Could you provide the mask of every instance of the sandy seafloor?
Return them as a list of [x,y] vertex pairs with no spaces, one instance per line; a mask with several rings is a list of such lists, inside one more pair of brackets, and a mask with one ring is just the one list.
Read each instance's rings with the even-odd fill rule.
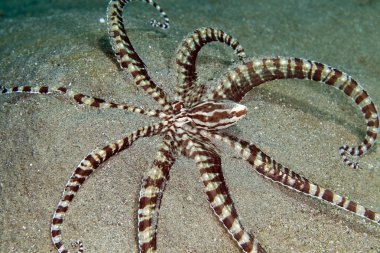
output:
[[[141,3],[127,5],[127,24],[131,41],[146,64],[153,79],[172,96],[176,80],[174,63],[175,50],[184,36],[199,27],[206,26],[218,27],[238,38],[249,57],[272,56],[297,56],[326,63],[345,71],[361,82],[379,109],[380,105],[380,1],[374,1],[319,1],[200,1],[161,0],[160,4],[171,18],[171,29],[162,31],[150,27],[147,22],[157,12]],[[152,121],[146,117],[116,110],[94,109],[75,104],[68,99],[57,96],[25,95],[0,95],[0,173],[1,187],[0,252],[55,252],[49,237],[50,219],[67,180],[82,158],[97,147],[101,147]],[[242,102],[249,107],[248,116],[228,131],[256,144],[269,155],[315,182],[375,210],[380,212],[380,150],[377,144],[361,162],[362,170],[354,171],[341,163],[337,149],[343,144],[356,145],[365,134],[365,126],[363,118],[351,101],[335,89],[308,81],[291,80],[271,82],[250,92]],[[127,102],[146,107],[155,107],[153,100],[134,87],[128,74],[119,70],[108,42],[106,24],[98,21],[105,16],[107,1],[0,1],[0,85],[61,85],[112,101]],[[247,230],[254,233],[268,252],[380,252],[380,227],[376,224],[268,181],[255,173],[252,168],[228,149],[221,146],[222,161],[226,179],[240,217]],[[64,222],[63,237],[67,245],[76,240],[82,240],[87,252],[137,252],[136,216],[141,178],[154,159],[160,137],[139,140],[129,149],[111,159],[86,183],[73,202]],[[194,161],[180,156],[172,169],[161,207],[158,234],[158,252],[240,252],[208,206]],[[230,48],[216,44],[205,47],[198,59],[197,65],[200,81],[216,85],[217,81],[237,59]]]

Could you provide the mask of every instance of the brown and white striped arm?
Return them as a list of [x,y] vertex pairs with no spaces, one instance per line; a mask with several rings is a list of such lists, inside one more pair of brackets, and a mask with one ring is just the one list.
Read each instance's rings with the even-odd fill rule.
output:
[[190,135],[184,142],[187,156],[195,160],[197,167],[201,173],[201,179],[205,186],[206,192],[210,206],[213,210],[215,214],[241,249],[245,252],[255,252],[264,253],[265,251],[255,237],[247,232],[245,230],[240,221],[227,187],[223,174],[221,166],[221,159],[214,148],[210,147],[207,142],[196,140],[200,138],[194,136],[194,138]]
[[226,134],[225,133],[221,134],[212,133],[202,130],[201,134],[206,137],[227,143],[237,151],[246,161],[252,165],[256,172],[265,177],[273,181],[289,188],[324,201],[350,212],[354,213],[359,216],[366,218],[380,225],[380,214],[373,211],[353,201],[348,200],[347,198],[339,195],[312,182],[292,171],[286,167],[272,159],[253,144],[248,142]]
[[[59,253],[69,253],[63,243],[61,232],[62,226],[66,212],[67,212],[70,204],[84,182],[99,166],[111,157],[125,149],[129,148],[132,144],[134,142],[141,137],[149,137],[158,134],[165,126],[161,123],[157,123],[157,124],[146,126],[133,132],[128,136],[104,147],[101,149],[97,149],[93,151],[82,160],[70,178],[66,185],[61,198],[53,215],[51,223],[51,239],[53,244]],[[79,240],[76,244],[78,247],[78,252],[83,252],[83,244]]]
[[[163,107],[164,111],[172,109],[165,92],[152,81],[145,67],[144,63],[138,55],[132,45],[128,37],[124,26],[123,13],[123,8],[125,4],[131,2],[127,0],[111,0],[109,3],[107,12],[108,16],[108,30],[111,43],[116,57],[122,69],[127,69],[129,73],[133,76],[135,84],[140,87],[149,94]],[[169,20],[164,11],[152,0],[142,0],[142,1],[151,5],[158,10],[165,21],[164,23],[160,23],[157,21],[153,21],[150,23],[154,26],[158,26],[164,29],[169,28]]]
[[169,180],[169,173],[171,168],[175,161],[175,155],[177,147],[177,143],[174,139],[174,133],[169,131],[165,136],[152,166],[144,177],[141,187],[139,200],[138,221],[138,227],[139,249],[141,253],[155,252],[156,250],[157,239],[156,239],[159,211],[161,202],[167,181]]
[[204,86],[195,83],[197,78],[196,69],[196,59],[201,48],[210,42],[219,41],[231,47],[242,61],[245,56],[244,49],[236,39],[222,31],[222,30],[207,27],[203,28],[200,28],[191,33],[183,39],[182,43],[177,50],[175,68],[176,66],[177,79],[176,101],[181,101],[187,106],[189,106],[201,99],[204,91]]
[[41,95],[50,94],[56,94],[64,96],[74,100],[76,103],[99,108],[112,108],[124,110],[145,115],[153,117],[165,118],[167,115],[159,110],[148,110],[138,107],[123,103],[108,102],[102,99],[85,95],[64,87],[44,86],[15,86],[11,88],[8,88],[4,86],[0,86],[0,94],[22,93],[35,94],[43,94]]
[[379,122],[378,113],[372,100],[360,84],[347,74],[341,71],[324,64],[304,59],[294,58],[274,57],[276,58],[263,58],[250,61],[228,72],[226,76],[216,88],[214,92],[210,95],[210,99],[229,99],[233,101],[238,102],[254,87],[266,82],[279,79],[305,79],[320,82],[328,85],[340,90],[346,95],[351,98],[360,109],[366,121],[367,129],[365,138],[357,147],[350,147],[346,145],[339,148],[340,154],[344,163],[354,169],[358,168],[357,163],[349,160],[347,156],[358,157],[362,156],[374,145],[379,129]]

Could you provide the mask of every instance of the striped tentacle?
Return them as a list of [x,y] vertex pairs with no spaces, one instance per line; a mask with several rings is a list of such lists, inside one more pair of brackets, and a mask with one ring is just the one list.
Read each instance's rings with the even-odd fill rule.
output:
[[169,180],[169,172],[175,161],[175,157],[174,156],[176,152],[177,143],[174,139],[174,134],[169,130],[165,136],[152,167],[147,173],[143,180],[140,192],[138,216],[138,227],[139,249],[141,253],[152,252],[156,251],[156,239],[159,211],[161,202],[167,181]]
[[[162,123],[157,123],[157,124],[146,126],[133,132],[128,136],[104,147],[101,149],[97,149],[93,151],[82,160],[67,183],[63,192],[62,196],[54,213],[51,223],[51,239],[53,244],[59,253],[67,253],[68,251],[63,244],[61,233],[62,224],[66,213],[70,204],[84,182],[99,166],[111,157],[125,149],[129,148],[132,144],[134,142],[141,137],[147,137],[155,135],[161,132],[164,127]],[[79,248],[78,252],[83,252],[83,245],[80,241],[76,243]]]
[[279,79],[305,79],[320,82],[336,88],[340,90],[346,95],[350,97],[360,109],[366,121],[367,128],[366,135],[361,143],[355,147],[343,146],[339,149],[343,162],[354,169],[358,168],[357,163],[349,160],[347,156],[358,157],[363,156],[373,145],[379,131],[379,120],[376,108],[370,97],[360,84],[347,74],[341,71],[324,64],[308,60],[296,58],[290,58],[277,57],[273,58],[264,58],[251,61],[239,66],[228,73],[226,77],[222,80],[209,99],[229,99],[238,103],[252,88],[268,81]]
[[202,47],[208,43],[218,41],[224,43],[234,49],[240,60],[246,57],[243,48],[236,39],[220,30],[211,28],[201,28],[196,30],[185,38],[177,51],[176,57],[177,81],[178,84],[176,92],[176,100],[183,102],[188,106],[200,100],[204,91],[204,86],[195,84],[197,77],[195,64],[197,56]]
[[114,108],[124,110],[141,114],[154,117],[164,118],[167,115],[159,110],[147,110],[134,106],[123,103],[108,102],[102,99],[85,95],[64,87],[44,86],[15,86],[11,88],[8,88],[4,86],[0,86],[0,94],[20,93],[39,94],[55,94],[62,95],[68,97],[72,99],[77,103],[99,108]]
[[201,179],[205,185],[209,203],[215,214],[240,247],[245,252],[258,252],[262,253],[265,252],[256,238],[245,231],[240,221],[232,200],[230,196],[229,191],[225,182],[221,166],[221,160],[212,144],[206,139],[202,141],[196,140],[200,138],[190,135],[183,139],[183,146],[187,156],[194,159],[201,174]]
[[[144,90],[149,94],[162,106],[165,111],[172,109],[168,101],[168,98],[164,91],[153,82],[147,72],[145,65],[134,49],[128,37],[124,26],[123,13],[123,6],[130,1],[126,0],[110,0],[108,7],[108,29],[111,43],[117,59],[120,64],[121,68],[126,69],[133,77],[136,85]],[[156,3],[151,0],[141,0],[153,6],[158,10],[165,21],[162,25],[159,21],[153,21],[151,22],[153,26],[158,26],[164,29],[169,28],[169,20],[165,13]]]
[[328,189],[325,189],[301,176],[293,171],[272,159],[253,144],[243,140],[241,140],[236,137],[225,134],[219,134],[202,131],[201,134],[210,138],[225,142],[238,151],[243,158],[252,165],[257,172],[261,175],[272,180],[273,181],[289,188],[324,201],[360,216],[368,219],[380,225],[380,214],[373,211],[357,203],[335,193]]

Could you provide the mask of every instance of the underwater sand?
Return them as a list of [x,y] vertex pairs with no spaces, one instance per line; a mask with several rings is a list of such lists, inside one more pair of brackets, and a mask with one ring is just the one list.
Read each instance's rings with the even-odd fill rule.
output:
[[[156,10],[141,3],[127,5],[127,25],[132,43],[146,64],[153,79],[172,96],[176,81],[174,63],[175,51],[184,36],[202,26],[218,27],[239,39],[249,57],[272,56],[295,56],[323,62],[347,72],[361,82],[379,109],[380,105],[380,1],[374,1],[329,1],[238,1],[197,1],[161,0],[160,4],[170,17],[172,27],[167,31],[157,30],[146,24],[149,19],[157,16]],[[50,240],[49,229],[50,220],[67,180],[83,157],[97,147],[102,147],[153,121],[145,117],[116,110],[95,109],[78,105],[63,97],[18,94],[0,96],[0,252],[55,252]],[[365,121],[351,101],[335,89],[308,81],[272,81],[252,91],[243,99],[249,110],[248,116],[228,131],[256,144],[270,156],[315,182],[375,210],[380,212],[380,151],[377,144],[360,162],[363,170],[352,171],[339,160],[338,148],[344,144],[357,145],[365,133]],[[63,85],[87,94],[118,102],[125,102],[148,107],[157,107],[152,99],[134,87],[128,74],[119,70],[108,41],[106,25],[98,20],[105,17],[106,1],[4,1],[0,2],[0,85]],[[380,227],[371,222],[273,183],[256,174],[250,166],[228,149],[221,147],[223,166],[227,183],[244,226],[257,237],[268,252],[380,252]],[[86,252],[137,252],[136,216],[141,178],[154,159],[160,140],[156,137],[139,140],[129,149],[109,160],[85,184],[71,205],[63,227],[63,236],[66,246],[79,239],[83,241]],[[172,169],[161,207],[158,231],[158,252],[240,252],[209,207],[194,161],[180,156]],[[216,44],[203,49],[197,62],[199,80],[214,85],[236,59],[230,48]]]

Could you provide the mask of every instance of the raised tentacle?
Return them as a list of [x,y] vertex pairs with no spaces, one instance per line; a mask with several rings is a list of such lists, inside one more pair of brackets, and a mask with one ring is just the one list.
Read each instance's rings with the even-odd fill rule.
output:
[[89,96],[72,90],[65,87],[45,86],[15,86],[11,88],[8,88],[4,86],[0,86],[0,94],[22,93],[35,94],[43,94],[41,95],[50,94],[56,94],[68,97],[68,98],[72,99],[77,103],[99,108],[114,108],[128,111],[154,117],[164,118],[168,115],[159,110],[148,110],[144,109],[124,103],[120,103],[108,102],[102,99],[94,97]]
[[[161,131],[165,126],[161,123],[157,123],[157,124],[146,126],[133,132],[128,136],[104,147],[101,149],[97,149],[93,151],[82,160],[70,178],[66,185],[61,198],[53,215],[51,223],[51,239],[53,244],[59,253],[68,253],[68,251],[63,244],[61,233],[62,224],[66,213],[71,202],[82,185],[89,176],[103,163],[111,157],[125,149],[129,148],[132,144],[134,142],[141,137],[146,137],[155,135],[161,132]],[[80,241],[76,243],[79,248],[78,252],[83,252],[83,245]]]
[[376,108],[370,97],[360,84],[347,74],[341,71],[324,64],[304,59],[294,58],[274,57],[276,58],[266,58],[258,59],[247,62],[228,72],[226,76],[216,88],[214,92],[210,95],[210,99],[227,99],[238,102],[254,87],[271,80],[282,79],[305,79],[320,82],[328,85],[340,90],[346,95],[350,97],[360,109],[366,121],[367,129],[365,138],[357,147],[350,147],[346,145],[339,148],[340,154],[344,163],[354,169],[358,168],[357,163],[350,161],[347,156],[359,157],[364,155],[373,145],[379,131],[379,120]]
[[182,143],[183,153],[187,156],[195,160],[197,166],[201,173],[201,178],[206,188],[206,193],[211,207],[216,215],[238,245],[244,252],[257,252],[264,253],[265,251],[255,237],[247,232],[245,230],[240,221],[232,200],[230,196],[229,191],[225,182],[221,166],[221,161],[220,157],[215,150],[214,146],[206,137],[201,141],[199,136],[194,136],[189,132],[183,135],[188,135]]
[[138,216],[138,227],[139,249],[141,253],[150,252],[155,252],[157,240],[156,239],[159,211],[161,202],[167,181],[169,180],[169,172],[175,161],[175,155],[177,147],[177,143],[174,139],[174,133],[168,131],[168,133],[166,134],[152,166],[147,173],[143,180],[140,192]]
[[313,183],[279,163],[278,163],[263,152],[259,148],[253,144],[224,133],[212,133],[202,130],[201,134],[206,137],[225,142],[235,149],[246,161],[252,165],[256,172],[265,177],[273,181],[289,188],[324,201],[360,216],[368,219],[380,225],[380,214],[373,211],[357,203],[335,193],[328,189],[325,189],[318,185]]
[[[122,68],[127,70],[133,76],[135,84],[140,87],[148,93],[163,107],[164,111],[172,109],[165,92],[152,81],[145,67],[145,65],[134,49],[128,37],[124,26],[123,13],[123,8],[125,4],[131,2],[127,0],[110,0],[107,13],[108,15],[108,30],[111,43],[116,57]],[[165,13],[154,1],[150,0],[141,0],[155,7],[159,11],[165,22],[162,24],[157,21],[153,21],[151,22],[153,26],[158,26],[164,29],[169,28],[169,20]]]
[[183,102],[187,106],[199,101],[204,91],[204,86],[195,83],[197,78],[196,69],[196,59],[199,52],[203,46],[211,42],[218,41],[230,46],[238,56],[240,60],[245,58],[244,49],[236,39],[221,30],[205,27],[196,30],[183,39],[182,43],[177,51],[176,58],[177,85],[176,96],[176,100]]

